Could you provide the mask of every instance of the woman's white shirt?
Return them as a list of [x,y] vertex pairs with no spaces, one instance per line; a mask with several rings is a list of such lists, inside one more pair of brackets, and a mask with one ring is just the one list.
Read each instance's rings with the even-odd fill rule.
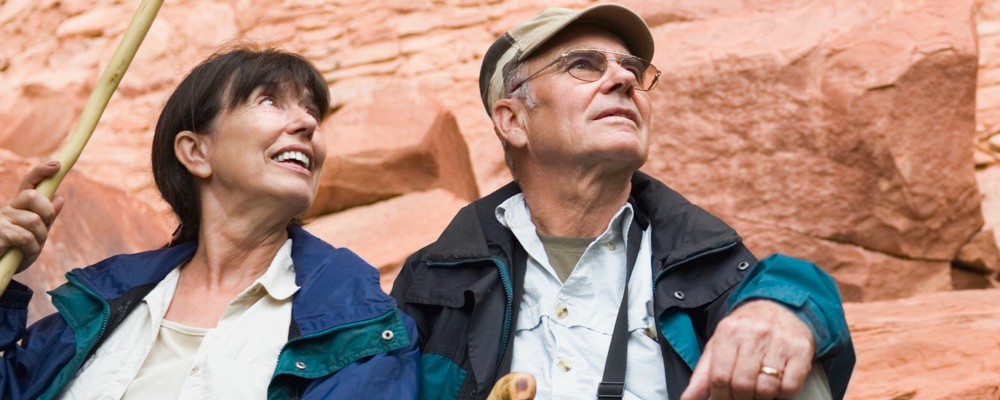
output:
[[[216,327],[206,331],[201,343],[188,365],[178,364],[185,369],[179,387],[172,389],[160,387],[158,399],[231,399],[264,398],[281,349],[287,341],[291,317],[292,299],[299,288],[295,283],[295,274],[291,256],[291,238],[279,250],[265,273],[229,303]],[[179,275],[179,268],[175,268],[159,283],[114,331],[86,362],[60,398],[65,399],[113,399],[132,398],[131,394],[137,393],[129,388],[140,374],[147,374],[144,363],[159,336],[164,316],[174,293]]]

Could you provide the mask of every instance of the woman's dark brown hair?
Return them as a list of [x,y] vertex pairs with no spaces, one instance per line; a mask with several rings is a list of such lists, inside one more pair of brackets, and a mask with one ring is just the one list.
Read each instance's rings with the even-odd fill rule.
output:
[[306,90],[311,94],[313,102],[320,114],[316,118],[321,122],[329,113],[329,91],[325,80],[320,72],[308,61],[299,55],[275,49],[254,49],[242,47],[214,54],[194,68],[183,80],[168,99],[157,122],[152,145],[152,167],[154,179],[158,190],[177,216],[180,224],[172,239],[172,244],[193,240],[197,240],[201,219],[199,191],[195,178],[177,159],[174,148],[174,142],[178,132],[189,131],[201,134],[209,134],[220,111],[234,109],[244,103],[256,88],[263,86],[289,85],[297,91]]

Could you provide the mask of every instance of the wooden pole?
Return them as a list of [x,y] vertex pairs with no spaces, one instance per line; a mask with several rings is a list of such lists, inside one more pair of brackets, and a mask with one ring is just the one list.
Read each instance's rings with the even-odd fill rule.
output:
[[[140,5],[112,57],[86,103],[75,127],[57,158],[61,164],[60,169],[55,175],[44,180],[38,185],[37,190],[51,199],[59,185],[78,159],[101,117],[112,95],[117,88],[156,16],[164,0],[143,0]],[[0,261],[0,294],[5,290],[24,256],[19,248],[9,248]]]

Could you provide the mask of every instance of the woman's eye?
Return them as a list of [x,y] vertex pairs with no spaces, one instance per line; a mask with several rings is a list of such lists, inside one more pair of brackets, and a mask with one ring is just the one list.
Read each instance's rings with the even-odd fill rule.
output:
[[258,104],[261,105],[272,106],[276,104],[276,102],[274,98],[270,96],[263,96],[258,100]]

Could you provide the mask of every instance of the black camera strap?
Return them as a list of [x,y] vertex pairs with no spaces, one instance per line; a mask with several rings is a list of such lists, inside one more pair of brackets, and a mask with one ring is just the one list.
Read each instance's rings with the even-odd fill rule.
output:
[[635,265],[642,239],[642,230],[634,219],[628,232],[626,274],[625,286],[614,329],[607,357],[602,381],[598,388],[598,399],[622,399],[624,395],[625,378],[628,343],[628,283]]

